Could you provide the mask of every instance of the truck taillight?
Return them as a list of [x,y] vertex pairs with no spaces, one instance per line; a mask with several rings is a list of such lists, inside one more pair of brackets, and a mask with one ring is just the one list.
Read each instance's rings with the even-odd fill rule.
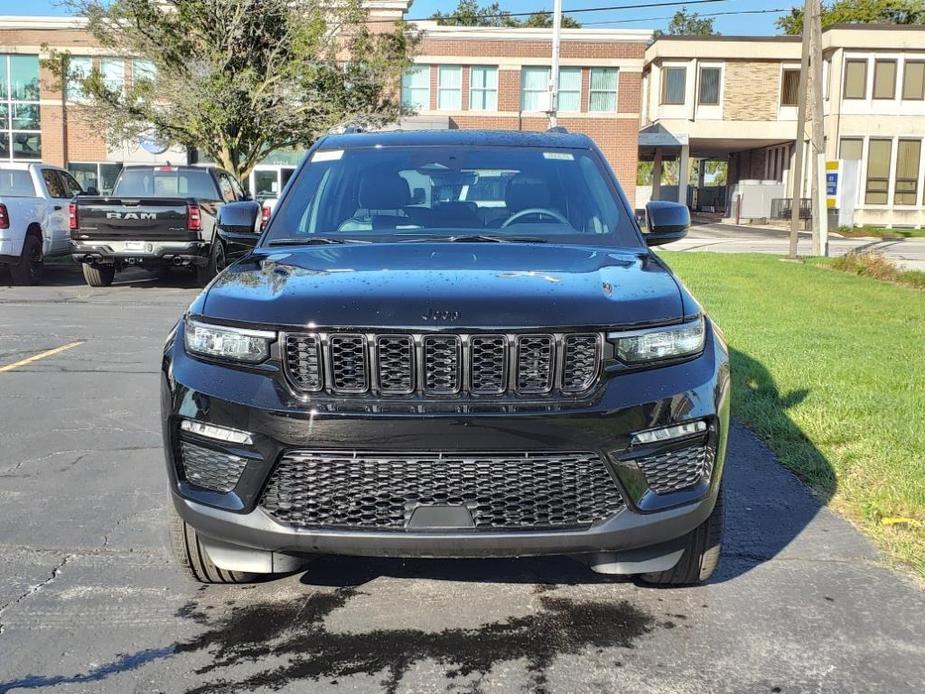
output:
[[266,227],[270,219],[271,213],[271,208],[264,206],[261,210],[261,220],[260,231],[262,232]]
[[68,210],[68,226],[69,230],[76,230],[79,226],[78,221],[78,217],[77,206],[75,202],[70,202]]
[[202,223],[201,210],[199,204],[188,203],[187,208],[187,231],[202,231]]
[[0,203],[0,228],[4,229],[8,229],[10,225],[8,210],[5,204]]

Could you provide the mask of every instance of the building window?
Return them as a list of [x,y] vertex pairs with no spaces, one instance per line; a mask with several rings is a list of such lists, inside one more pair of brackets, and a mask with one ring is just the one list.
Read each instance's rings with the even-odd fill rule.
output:
[[69,162],[67,168],[84,190],[95,187],[103,195],[109,195],[112,191],[117,177],[122,168],[122,164],[114,163]]
[[898,142],[894,192],[894,205],[917,205],[917,199],[920,156],[921,152],[921,140],[901,139]]
[[863,138],[842,138],[840,141],[840,158],[844,160],[861,160],[863,153]]
[[548,96],[550,69],[543,67],[524,67],[521,71],[521,111],[545,111],[548,107]]
[[845,64],[844,99],[866,99],[867,74],[868,64],[866,60],[847,60]]
[[470,77],[470,110],[489,111],[497,111],[498,70],[495,66],[472,66]]
[[685,103],[686,81],[686,67],[668,67],[662,69],[663,77],[661,96],[661,104],[666,105],[682,105]]
[[156,67],[152,61],[145,59],[133,59],[132,64],[132,76],[133,82],[137,83],[141,81],[153,81],[156,74]]
[[92,59],[88,56],[72,56],[69,62],[66,99],[79,103],[87,100],[87,95],[83,87],[83,81],[89,77],[92,71]]
[[0,159],[9,160],[37,160],[41,158],[40,108],[39,101],[39,60],[37,55],[0,55]]
[[720,99],[721,68],[716,67],[702,67],[700,70],[698,101],[700,105],[719,105]]
[[579,112],[581,109],[581,90],[582,84],[581,68],[560,68],[559,75],[558,98],[557,110],[563,112]]
[[408,109],[419,110],[425,110],[430,108],[430,67],[425,65],[414,65],[405,70],[402,80],[402,106]]
[[889,100],[894,99],[896,91],[897,60],[876,60],[874,70],[873,99]]
[[904,68],[903,88],[902,97],[905,100],[921,100],[925,99],[925,61],[906,61]]
[[102,58],[100,61],[100,70],[104,85],[109,91],[122,94],[124,86],[124,63],[122,59],[114,58]]
[[781,106],[786,107],[794,107],[798,105],[799,95],[800,71],[793,69],[785,69],[782,74]]
[[446,110],[457,111],[461,109],[461,82],[462,68],[458,65],[443,65],[438,67],[437,108],[441,110]]
[[869,144],[865,200],[865,204],[884,205],[888,203],[888,193],[892,148],[892,140],[886,139],[871,139]]
[[614,68],[591,68],[590,73],[589,111],[596,112],[617,112],[617,97],[619,70]]

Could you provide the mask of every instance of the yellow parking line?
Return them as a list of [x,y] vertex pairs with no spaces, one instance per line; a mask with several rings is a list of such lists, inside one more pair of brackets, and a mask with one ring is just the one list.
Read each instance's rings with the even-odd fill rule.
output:
[[0,367],[0,373],[6,372],[18,368],[76,347],[84,343],[81,341],[77,341],[37,354],[17,362]]

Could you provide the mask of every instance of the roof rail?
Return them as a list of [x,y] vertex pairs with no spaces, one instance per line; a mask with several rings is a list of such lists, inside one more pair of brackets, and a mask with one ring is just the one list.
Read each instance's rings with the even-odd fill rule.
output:
[[570,134],[567,128],[563,126],[555,126],[547,129],[546,131],[547,133]]

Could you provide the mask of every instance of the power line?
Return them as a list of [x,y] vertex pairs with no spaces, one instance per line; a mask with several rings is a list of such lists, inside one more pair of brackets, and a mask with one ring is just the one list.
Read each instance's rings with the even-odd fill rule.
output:
[[[729,2],[733,0],[689,0],[685,2],[672,1],[668,2],[655,2],[621,5],[601,6],[568,10],[563,10],[563,14],[571,15],[584,13],[667,7],[708,4],[713,4],[721,2]],[[528,17],[535,14],[552,14],[551,10],[542,9],[533,11],[510,13],[504,12],[496,14],[481,15],[479,19],[499,19],[523,17]],[[405,18],[406,22],[411,23],[429,21],[432,17]],[[368,19],[365,23],[393,23],[397,20],[389,19]],[[452,19],[454,15],[443,15],[443,19]]]
[[[697,14],[697,18],[707,18],[734,15],[749,15],[764,14],[783,13],[790,12],[791,8],[785,8],[781,9],[749,10],[732,11],[728,11],[712,13]],[[662,16],[660,17],[654,17],[619,20],[606,20],[584,23],[583,26],[648,22],[662,21],[674,18],[670,16]]]

